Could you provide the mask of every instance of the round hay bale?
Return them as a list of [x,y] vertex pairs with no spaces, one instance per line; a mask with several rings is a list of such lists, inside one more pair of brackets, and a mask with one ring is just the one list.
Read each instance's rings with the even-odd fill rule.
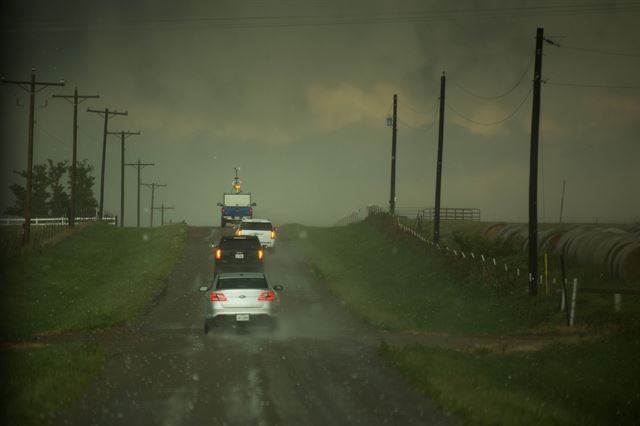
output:
[[495,240],[497,236],[502,229],[507,224],[503,223],[496,223],[498,224],[491,225],[484,230],[482,235],[486,238],[490,240]]

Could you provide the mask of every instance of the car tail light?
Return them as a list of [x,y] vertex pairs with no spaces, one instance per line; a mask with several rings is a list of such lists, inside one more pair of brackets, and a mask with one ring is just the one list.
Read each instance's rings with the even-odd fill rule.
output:
[[222,256],[222,252],[220,248],[219,248],[215,250],[215,258],[216,260],[220,260]]
[[275,239],[275,236],[276,234],[274,230],[272,230],[271,233],[271,239]]
[[259,260],[263,259],[263,250],[258,250],[258,258]]
[[222,207],[221,210],[221,214],[224,214],[224,207]]
[[236,235],[240,236],[241,234],[242,236],[242,231],[241,229],[237,229],[236,231]]
[[275,295],[273,291],[265,291],[261,292],[258,298],[259,301],[272,301],[275,299]]
[[253,210],[250,206],[249,213],[251,216],[253,214]]
[[227,301],[227,298],[223,293],[219,292],[212,292],[210,295],[210,300],[212,301],[216,301],[220,302],[223,301]]

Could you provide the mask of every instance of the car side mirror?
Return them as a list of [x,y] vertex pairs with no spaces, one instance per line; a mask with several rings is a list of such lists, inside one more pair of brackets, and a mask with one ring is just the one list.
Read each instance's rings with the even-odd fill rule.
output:
[[221,206],[222,208],[223,204],[224,203],[219,202],[218,201],[217,206]]
[[284,290],[284,287],[281,285],[275,285],[273,286],[274,290],[279,292]]
[[205,286],[201,286],[199,289],[199,291],[204,292],[208,291],[209,287]]
[[250,204],[252,207],[257,205],[257,203],[253,202]]

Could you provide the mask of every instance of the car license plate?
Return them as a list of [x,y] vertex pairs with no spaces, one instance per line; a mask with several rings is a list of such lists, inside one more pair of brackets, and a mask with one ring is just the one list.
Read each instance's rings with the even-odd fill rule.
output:
[[236,321],[249,321],[249,314],[237,314],[236,317]]
[[236,253],[235,256],[236,259],[244,259],[244,253]]

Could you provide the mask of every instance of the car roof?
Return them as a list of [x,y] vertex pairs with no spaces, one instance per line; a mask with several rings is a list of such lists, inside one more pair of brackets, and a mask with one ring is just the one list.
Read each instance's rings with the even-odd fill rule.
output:
[[258,272],[222,272],[217,275],[218,279],[244,278],[266,278],[264,273]]
[[272,222],[268,219],[248,219],[244,218],[243,217],[242,222],[251,222],[266,223],[270,223]]

